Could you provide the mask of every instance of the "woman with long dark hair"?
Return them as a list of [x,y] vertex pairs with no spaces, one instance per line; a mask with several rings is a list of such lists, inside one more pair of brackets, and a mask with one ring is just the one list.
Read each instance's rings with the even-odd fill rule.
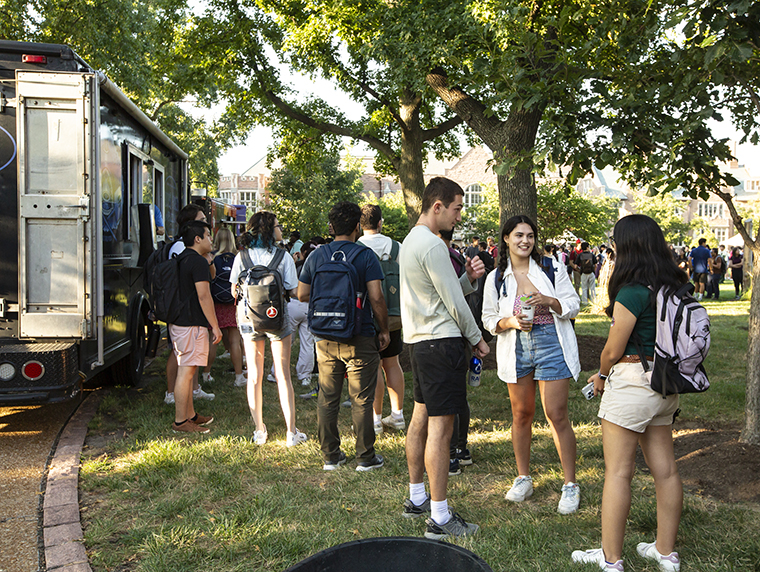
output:
[[599,372],[590,378],[594,385],[594,394],[602,396],[598,415],[601,419],[605,465],[605,478],[602,501],[602,548],[573,552],[572,559],[576,562],[597,563],[602,570],[619,572],[623,570],[622,554],[625,526],[631,503],[631,481],[634,473],[637,445],[641,445],[645,460],[654,479],[657,502],[657,536],[655,542],[638,544],[637,551],[642,557],[656,561],[662,572],[678,572],[680,565],[678,554],[674,550],[683,502],[682,486],[673,451],[672,424],[678,405],[678,394],[665,397],[651,389],[637,350],[637,340],[641,345],[652,368],[656,331],[656,293],[663,287],[672,293],[689,280],[673,259],[660,228],[654,220],[644,215],[630,215],[619,220],[615,226],[616,263],[608,287],[610,304],[606,311],[612,322],[607,342],[602,352]]
[[[238,300],[237,322],[244,344],[248,367],[247,394],[251,414],[255,425],[254,442],[258,445],[264,445],[268,438],[268,431],[263,421],[262,406],[262,385],[264,370],[265,340],[269,338],[280,401],[287,428],[286,446],[292,446],[307,441],[306,435],[297,429],[295,423],[295,402],[290,373],[291,341],[291,330],[286,310],[283,330],[275,332],[256,332],[245,316],[244,304]],[[282,228],[273,212],[261,211],[252,215],[247,224],[247,230],[240,239],[241,246],[246,249],[253,265],[267,266],[274,258],[278,243],[282,240]],[[277,268],[282,278],[284,288],[293,296],[296,295],[297,279],[294,260],[286,252]],[[240,275],[245,271],[242,252],[237,254],[233,263],[230,275],[233,296],[238,297],[237,286]]]
[[743,257],[738,247],[734,247],[730,258],[729,259],[729,267],[732,272],[732,277],[735,288],[735,300],[739,300],[741,298],[743,285]]
[[[512,411],[512,438],[518,474],[506,496],[507,501],[520,502],[533,495],[533,482],[529,472],[532,425],[535,412],[536,386],[540,391],[543,409],[550,426],[564,474],[564,484],[557,512],[568,514],[575,512],[579,506],[580,492],[575,480],[576,440],[568,415],[569,381],[578,376],[580,369],[577,344],[571,321],[578,313],[580,301],[564,267],[551,257],[551,273],[541,268],[542,260],[536,245],[537,227],[529,217],[521,215],[507,219],[501,232],[499,248],[499,267],[488,275],[485,286],[482,317],[485,328],[497,336],[497,361],[499,378],[507,383]],[[524,313],[523,306],[532,308],[533,318]]]

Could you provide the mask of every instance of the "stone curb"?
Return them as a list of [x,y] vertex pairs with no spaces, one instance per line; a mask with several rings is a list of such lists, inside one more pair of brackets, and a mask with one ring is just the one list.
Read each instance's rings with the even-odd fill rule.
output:
[[62,431],[46,473],[45,490],[43,503],[42,530],[46,570],[61,572],[91,572],[83,540],[83,535],[80,519],[78,495],[78,481],[81,452],[87,432],[87,426],[97,410],[102,396],[99,392],[86,397],[66,424]]

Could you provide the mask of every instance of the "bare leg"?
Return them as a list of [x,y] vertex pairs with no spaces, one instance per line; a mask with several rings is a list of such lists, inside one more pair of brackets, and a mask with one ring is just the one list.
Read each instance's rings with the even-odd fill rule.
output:
[[673,448],[672,426],[650,426],[639,439],[645,459],[654,479],[657,503],[657,531],[656,548],[662,555],[667,555],[674,551],[675,543],[683,505],[683,487],[675,460]]
[[411,420],[407,429],[405,444],[410,484],[422,483],[425,470],[425,450],[428,437],[428,418],[426,405],[421,403],[415,402]]
[[180,423],[194,417],[195,413],[193,405],[192,386],[192,378],[198,368],[195,366],[179,366],[177,372],[176,381],[174,389],[175,397],[175,422]]
[[535,397],[536,385],[533,379],[533,372],[527,376],[518,379],[516,383],[508,384],[513,420],[511,432],[515,457],[519,475],[529,475],[532,426],[535,413]]
[[449,449],[455,415],[428,416],[428,436],[425,448],[425,468],[427,472],[430,485],[430,495],[432,501],[441,501],[446,500],[449,464]]
[[639,434],[605,420],[601,420],[605,466],[605,477],[602,501],[602,546],[606,560],[611,563],[621,559],[626,522],[630,510],[631,498],[631,482],[635,467],[635,457]]
[[243,351],[241,345],[240,335],[239,330],[235,327],[231,327],[223,329],[223,332],[227,340],[227,344],[226,346],[230,354],[230,356],[234,369],[236,375],[240,375],[243,370],[242,359]]
[[273,363],[275,371],[275,376],[277,380],[280,402],[288,431],[292,433],[296,431],[294,392],[292,385],[290,370],[291,344],[292,337],[290,335],[279,341],[271,341],[271,348],[273,356]]
[[[403,371],[400,364],[398,355],[387,358],[383,358],[381,362],[383,370],[385,374],[389,397],[392,410],[398,411],[403,409],[404,396],[405,390],[405,383]],[[378,411],[382,413],[382,408]]]
[[167,393],[174,393],[178,367],[176,355],[172,347],[167,360],[166,368],[167,384]]
[[552,431],[553,439],[559,455],[563,470],[565,485],[576,480],[575,470],[576,460],[576,440],[572,426],[569,420],[568,409],[569,379],[552,381],[538,381],[544,412]]
[[247,390],[247,396],[250,411],[257,431],[267,431],[263,421],[262,404],[262,385],[264,362],[264,356],[265,340],[260,340],[254,341],[250,338],[244,338],[245,349],[247,355],[253,362],[253,368],[249,362]]

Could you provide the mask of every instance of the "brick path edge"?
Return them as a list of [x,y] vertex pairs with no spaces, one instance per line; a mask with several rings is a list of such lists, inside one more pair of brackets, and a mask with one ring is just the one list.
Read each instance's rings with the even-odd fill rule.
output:
[[87,396],[71,416],[61,431],[43,478],[42,488],[44,492],[42,504],[41,537],[40,551],[44,551],[45,569],[50,572],[91,572],[84,545],[78,501],[78,482],[81,453],[87,431],[88,424],[95,414],[103,396],[102,392],[98,391]]

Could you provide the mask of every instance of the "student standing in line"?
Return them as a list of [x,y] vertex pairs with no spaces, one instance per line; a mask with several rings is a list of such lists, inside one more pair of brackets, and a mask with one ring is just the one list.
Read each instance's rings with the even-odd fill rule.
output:
[[667,247],[662,231],[655,221],[643,215],[628,215],[615,224],[616,263],[609,285],[609,305],[606,312],[613,319],[607,342],[602,352],[599,372],[591,377],[595,394],[602,396],[598,415],[601,420],[605,467],[605,477],[601,509],[602,547],[584,551],[573,551],[573,562],[598,564],[603,571],[623,572],[622,554],[625,528],[631,504],[631,483],[635,469],[636,449],[640,445],[654,481],[657,504],[657,533],[655,542],[637,544],[637,553],[643,557],[657,562],[661,572],[679,572],[680,566],[679,555],[674,551],[683,503],[683,490],[673,450],[672,423],[679,404],[679,396],[675,394],[665,397],[652,389],[640,360],[634,339],[637,335],[652,368],[656,333],[656,294],[663,286],[673,292],[689,280],[676,263]]
[[[579,298],[568,276],[557,263],[554,267],[554,282],[541,267],[541,258],[536,246],[537,226],[528,216],[518,215],[507,220],[502,230],[500,242],[501,259],[498,268],[487,277],[483,308],[483,323],[497,338],[498,377],[508,384],[513,419],[512,438],[518,473],[505,499],[515,502],[524,501],[533,494],[533,483],[529,470],[533,418],[535,414],[535,392],[538,385],[545,415],[548,421],[564,474],[564,483],[558,509],[560,514],[571,514],[579,508],[580,492],[575,473],[576,455],[576,441],[568,413],[570,379],[579,377],[580,365],[576,338],[571,321],[579,311]],[[533,308],[533,317],[529,318],[522,309],[523,303]],[[521,302],[520,297],[525,297],[527,302]]]
[[[268,438],[268,432],[263,420],[262,385],[264,370],[264,360],[265,342],[269,338],[275,370],[280,402],[287,428],[286,445],[290,447],[307,441],[307,436],[296,428],[294,393],[290,376],[291,332],[289,321],[286,314],[283,329],[275,332],[256,332],[251,324],[245,317],[245,304],[238,302],[237,321],[244,344],[248,367],[247,394],[250,411],[256,428],[254,432],[254,444],[264,445]],[[266,211],[260,211],[251,216],[247,224],[247,232],[240,238],[242,247],[246,249],[253,265],[267,266],[274,258],[278,243],[282,240],[282,227],[273,213]],[[293,297],[296,293],[297,280],[294,262],[292,256],[284,255],[277,269],[282,279],[283,286]],[[230,274],[233,296],[238,297],[238,280],[246,269],[241,252],[235,257]]]

